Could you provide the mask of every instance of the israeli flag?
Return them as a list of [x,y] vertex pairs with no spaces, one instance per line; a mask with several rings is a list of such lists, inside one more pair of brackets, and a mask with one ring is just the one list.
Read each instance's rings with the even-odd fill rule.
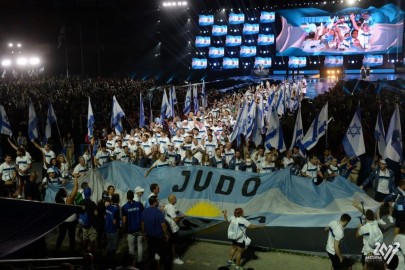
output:
[[140,92],[140,111],[139,109],[140,113],[139,122],[139,127],[144,127],[145,125],[145,117],[144,108],[142,95]]
[[174,105],[178,103],[177,100],[175,88],[176,87],[172,86],[171,89],[170,89],[173,102],[173,106]]
[[385,155],[386,145],[386,138],[384,126],[381,114],[381,107],[379,111],[379,113],[378,111],[376,122],[374,134],[374,138],[375,138],[378,149],[379,152],[381,156],[384,156]]
[[256,102],[253,100],[249,106],[247,118],[246,123],[246,128],[245,133],[244,133],[246,138],[250,137],[253,131],[254,126],[255,122],[256,114]]
[[272,66],[272,62],[270,57],[257,57],[256,56],[254,65],[256,68],[261,66],[265,68],[270,68]]
[[163,94],[161,108],[161,116],[160,123],[163,123],[163,120],[171,116],[171,109],[169,101],[167,96],[166,89],[164,89]]
[[38,119],[34,109],[34,107],[32,103],[31,102],[29,106],[29,110],[28,129],[28,136],[31,141],[38,139]]
[[193,92],[193,96],[194,110],[194,114],[198,114],[197,113],[199,109],[198,98],[197,89],[197,85],[194,85]]
[[228,19],[229,24],[233,25],[237,24],[241,24],[244,23],[245,19],[245,15],[242,13],[236,14],[238,13],[230,13],[229,16],[229,21]]
[[125,116],[125,113],[124,113],[115,96],[114,94],[113,98],[112,113],[111,121],[111,125],[115,130],[118,136],[119,135],[122,133],[123,129],[122,123],[121,122],[121,118]]
[[239,110],[236,122],[233,130],[230,136],[230,141],[232,142],[237,138],[238,138],[240,134],[241,134],[245,131],[246,127],[246,121],[248,113],[248,106],[245,101],[243,104],[243,105]]
[[207,67],[207,59],[201,58],[192,58],[192,69],[206,69]]
[[213,25],[212,28],[212,36],[222,36],[227,34],[227,26],[225,25]]
[[95,120],[93,112],[90,100],[90,97],[88,97],[88,110],[87,123],[87,127],[88,131],[87,134],[89,139],[91,139],[93,136],[93,128],[95,121]]
[[185,101],[184,105],[183,112],[185,115],[188,115],[191,110],[191,84],[190,84],[186,94]]
[[211,43],[211,39],[208,35],[208,37],[202,36],[196,36],[195,46],[198,47],[209,47]]
[[269,116],[268,117],[267,125],[266,126],[267,130],[265,138],[265,144],[268,150],[272,147],[276,148],[277,149],[282,152],[286,150],[286,148],[284,142],[282,127],[280,123],[279,118],[275,109],[273,108],[272,108]]
[[292,142],[290,148],[291,151],[295,145],[296,145],[298,141],[302,141],[304,135],[303,132],[303,128],[301,112],[301,107],[299,107],[295,124],[294,129]]
[[239,67],[239,59],[237,58],[230,58],[224,57],[223,60],[223,69],[234,69]]
[[12,132],[8,117],[7,116],[4,108],[1,104],[0,107],[0,112],[1,116],[0,121],[0,133],[3,134],[10,136],[12,135]]
[[260,23],[270,23],[275,22],[275,12],[272,12],[262,11],[260,17]]
[[48,107],[47,119],[46,124],[45,132],[45,136],[48,140],[51,136],[52,124],[56,123],[57,119],[51,102],[49,102]]
[[262,143],[262,132],[265,125],[264,120],[264,112],[263,95],[259,95],[259,102],[257,105],[256,120],[254,130],[253,128],[252,141],[256,144],[254,145],[258,145]]
[[361,115],[360,106],[358,106],[358,107],[355,114],[345,135],[343,138],[342,142],[344,149],[345,152],[348,157],[356,157],[361,155],[365,153],[365,148],[364,139],[361,121]]
[[259,24],[251,24],[245,23],[243,27],[243,34],[246,35],[251,35],[258,34],[259,32]]
[[199,25],[202,26],[206,26],[213,25],[214,21],[214,16],[212,15],[199,15]]
[[205,82],[203,79],[202,86],[202,105],[205,109],[208,105],[208,99],[205,86]]
[[383,55],[365,55],[363,59],[363,65],[366,66],[373,67],[383,65]]
[[212,58],[219,58],[224,56],[224,48],[222,47],[210,47],[209,50],[209,57]]
[[241,36],[237,36],[227,35],[226,38],[226,43],[225,41],[226,46],[232,47],[233,46],[240,46],[242,43],[242,38]]
[[387,143],[384,157],[392,160],[396,162],[401,162],[402,160],[402,132],[401,127],[399,107],[398,104],[397,104],[394,112],[392,116],[386,138]]
[[265,46],[274,44],[274,35],[272,34],[264,35],[266,34],[259,34],[258,37],[257,44],[261,46]]
[[325,60],[324,63],[325,67],[338,67],[343,65],[343,56],[325,56]]
[[256,46],[241,46],[240,53],[240,57],[249,57],[256,56]]
[[298,142],[300,149],[304,149],[309,150],[313,148],[324,134],[326,134],[328,117],[328,104],[325,104],[320,113],[316,116],[307,132],[301,142]]

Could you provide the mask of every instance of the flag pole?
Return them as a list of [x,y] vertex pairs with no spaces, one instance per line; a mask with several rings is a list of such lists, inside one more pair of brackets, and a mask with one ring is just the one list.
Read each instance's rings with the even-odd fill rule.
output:
[[56,125],[60,140],[60,141],[63,149],[63,141],[62,140],[60,131],[57,121],[55,121]]

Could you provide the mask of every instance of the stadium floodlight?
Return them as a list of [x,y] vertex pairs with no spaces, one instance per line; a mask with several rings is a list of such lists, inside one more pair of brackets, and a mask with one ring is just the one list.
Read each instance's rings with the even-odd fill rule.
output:
[[8,45],[9,47],[13,47],[13,43],[9,43]]
[[350,5],[354,4],[355,0],[347,0],[347,3]]
[[18,43],[17,46],[19,48],[21,48],[22,44],[21,46],[21,43]]
[[7,59],[3,59],[5,60],[2,60],[1,65],[2,63],[2,66],[6,67],[11,65],[11,60]]
[[26,65],[28,61],[27,60],[25,57],[21,57],[17,59],[17,65],[21,66],[25,66]]
[[187,6],[188,4],[188,2],[186,1],[180,1],[174,2],[176,1],[173,1],[169,2],[163,2],[162,5],[164,7],[178,7]]
[[39,64],[40,63],[40,59],[37,57],[31,57],[29,60],[29,64],[35,66]]

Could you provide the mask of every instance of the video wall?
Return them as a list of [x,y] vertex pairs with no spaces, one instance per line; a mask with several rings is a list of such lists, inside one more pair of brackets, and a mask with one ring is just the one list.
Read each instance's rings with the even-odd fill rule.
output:
[[378,8],[371,6],[367,8],[361,8],[352,6],[333,12],[315,8],[305,8],[278,10],[274,12],[262,11],[231,12],[221,11],[214,14],[200,14],[198,20],[199,32],[195,37],[195,46],[197,53],[192,60],[192,69],[204,69],[208,68],[219,69],[257,68],[271,68],[277,57],[288,57],[288,68],[301,68],[306,66],[308,57],[315,56],[324,56],[324,67],[336,67],[344,65],[344,55],[364,54],[364,66],[377,66],[383,64],[383,54],[403,52],[404,12],[397,6],[393,4],[386,4]]
[[402,50],[404,23],[404,12],[396,6],[392,4],[387,4],[379,8],[371,7],[364,9],[353,7],[343,9],[337,12],[331,13],[322,9],[310,8],[279,10],[278,13],[281,17],[282,29],[276,40],[276,45],[277,55],[284,56],[333,55],[363,54],[376,53],[394,53]]
[[215,68],[232,69],[238,69],[248,62],[256,68],[270,68],[272,64],[271,51],[274,51],[275,37],[274,28],[275,16],[275,12],[262,11],[253,13],[232,13],[226,14],[226,12],[221,12],[215,15],[199,15],[199,21],[200,33],[195,38],[195,46],[204,57],[197,56],[192,59],[192,69],[203,69],[207,68],[209,63],[214,63]]

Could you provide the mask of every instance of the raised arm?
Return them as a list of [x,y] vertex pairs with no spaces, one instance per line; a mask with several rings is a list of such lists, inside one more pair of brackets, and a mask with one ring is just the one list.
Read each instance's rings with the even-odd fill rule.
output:
[[8,137],[7,139],[11,147],[16,150],[18,149],[16,145],[12,142],[10,138]]
[[42,153],[42,148],[38,143],[33,140],[32,142],[36,148],[40,150]]
[[74,200],[78,191],[78,177],[77,174],[74,178],[74,186],[72,191],[71,194],[67,197],[66,202],[68,204],[73,204],[74,202]]
[[360,28],[357,24],[355,20],[355,15],[356,14],[352,13],[351,12],[350,17],[353,27],[357,30],[360,30]]

